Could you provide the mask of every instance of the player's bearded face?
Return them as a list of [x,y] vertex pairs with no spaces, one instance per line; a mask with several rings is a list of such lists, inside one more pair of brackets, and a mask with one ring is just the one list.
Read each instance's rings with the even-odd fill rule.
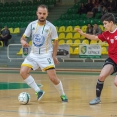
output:
[[41,22],[45,22],[48,15],[47,9],[45,8],[38,8],[37,13],[38,20]]

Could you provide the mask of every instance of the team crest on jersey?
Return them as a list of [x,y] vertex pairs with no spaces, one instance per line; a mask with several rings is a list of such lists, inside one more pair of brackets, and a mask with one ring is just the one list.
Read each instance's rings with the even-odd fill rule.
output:
[[114,40],[117,40],[117,36],[113,37],[116,39]]
[[114,42],[114,39],[110,39],[110,41],[113,45]]
[[43,45],[45,41],[45,40],[44,36],[38,34],[34,34],[33,37],[33,42],[34,46],[39,47]]

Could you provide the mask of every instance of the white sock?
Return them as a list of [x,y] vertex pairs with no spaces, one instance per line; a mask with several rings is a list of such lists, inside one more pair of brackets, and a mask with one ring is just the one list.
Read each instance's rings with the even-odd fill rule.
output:
[[65,95],[62,84],[61,80],[60,83],[58,85],[54,85],[55,87],[58,91],[60,95],[61,97],[61,95]]
[[24,82],[26,82],[29,86],[35,90],[35,92],[39,92],[40,90],[40,89],[35,82],[34,78],[30,75],[30,76],[25,79]]

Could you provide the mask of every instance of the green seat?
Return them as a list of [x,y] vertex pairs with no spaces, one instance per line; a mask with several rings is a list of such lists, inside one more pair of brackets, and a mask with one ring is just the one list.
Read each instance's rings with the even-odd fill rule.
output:
[[77,8],[73,8],[72,11],[73,14],[77,13],[78,8],[77,10]]
[[20,2],[17,1],[15,4],[15,6],[20,6],[21,5]]
[[36,6],[39,4],[38,1],[33,1],[33,5],[37,5]]
[[58,24],[57,20],[56,20],[52,22],[54,26],[57,26],[58,28],[57,22]]
[[28,22],[21,22],[21,28],[26,28],[28,26]]
[[8,12],[9,12],[10,8],[9,7],[5,7],[5,11]]
[[3,3],[0,3],[0,7],[3,7]]
[[4,22],[4,17],[0,17],[0,22]]
[[94,19],[90,19],[90,24],[94,25],[95,22]]
[[78,4],[77,2],[73,7],[78,9],[80,6],[79,2]]
[[66,20],[71,20],[72,19],[72,15],[68,14],[65,14],[66,19],[65,17]]
[[11,22],[6,22],[5,25],[9,28],[11,28]]
[[70,20],[64,20],[63,22],[63,26],[72,26],[72,21]]
[[13,17],[14,16],[14,12],[10,12],[10,16]]
[[61,20],[71,20],[72,18],[72,16],[68,14],[62,14],[60,17]]
[[22,1],[21,4],[21,6],[26,6],[27,5],[25,1]]
[[102,23],[100,19],[94,19],[94,23],[100,25],[102,25]]
[[101,13],[96,13],[95,15],[95,19],[100,19],[101,15]]
[[64,26],[64,21],[63,20],[58,20],[57,23],[56,27],[57,26]]
[[16,25],[16,27],[20,27],[21,26],[21,22],[17,22]]
[[6,23],[2,22],[0,23],[2,28],[4,28],[5,24]]
[[39,4],[44,4],[44,2],[45,1],[41,0],[39,2]]
[[45,3],[46,5],[50,5],[50,0],[46,0]]
[[86,19],[87,24],[86,25],[91,23],[91,19]]
[[56,0],[51,0],[50,3],[55,5],[56,4]]
[[72,19],[75,20],[79,19],[79,14],[72,14]]
[[6,15],[6,12],[2,12],[1,15],[3,17],[7,16]]
[[77,26],[78,25],[77,20],[72,20],[71,23],[72,21],[72,26]]
[[9,3],[10,7],[11,7],[15,6],[15,2],[11,2]]
[[66,19],[65,14],[63,14],[60,16],[60,20],[65,20]]
[[15,22],[11,22],[10,25],[9,29],[10,28],[15,28],[16,27],[16,23]]
[[30,16],[36,15],[36,11],[35,10],[31,10],[30,12],[29,10]]
[[9,2],[5,2],[4,5],[4,7],[8,7],[9,6]]
[[27,3],[27,7],[28,6],[32,5],[32,2],[31,1],[27,1],[26,5]]
[[77,20],[77,25],[81,26],[86,25],[86,20]]
[[73,13],[71,8],[67,10],[68,15],[69,14]]
[[85,14],[81,14],[80,17],[80,19],[86,19],[87,17],[87,15]]

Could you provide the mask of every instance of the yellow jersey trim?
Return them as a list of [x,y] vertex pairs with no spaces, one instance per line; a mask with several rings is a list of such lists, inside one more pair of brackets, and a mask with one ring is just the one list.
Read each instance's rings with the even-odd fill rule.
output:
[[26,35],[24,35],[21,37],[27,38]]
[[42,24],[41,25],[38,21],[38,25],[41,26],[43,26],[47,23]]
[[55,68],[54,65],[52,65],[47,67],[43,69],[41,70],[44,71],[45,71],[51,68]]
[[32,68],[32,65],[28,64],[23,64],[20,66],[26,66],[30,68]]
[[58,38],[57,38],[53,40],[58,40]]

